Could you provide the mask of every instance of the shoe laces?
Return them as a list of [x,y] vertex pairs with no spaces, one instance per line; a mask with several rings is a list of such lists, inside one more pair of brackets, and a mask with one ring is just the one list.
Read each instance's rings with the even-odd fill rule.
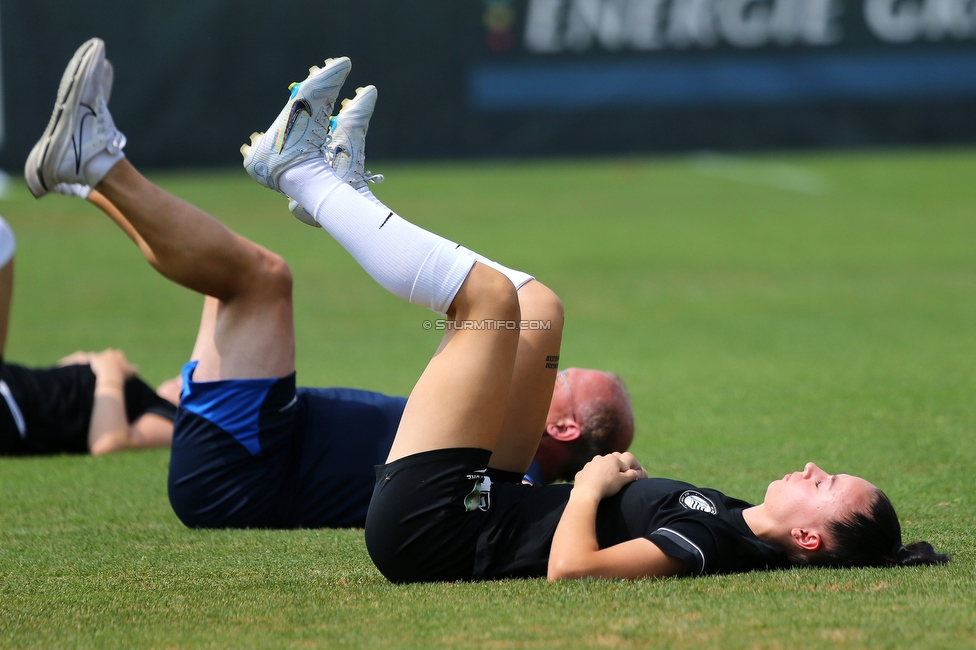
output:
[[317,115],[311,120],[314,125],[310,129],[310,133],[306,137],[306,141],[313,146],[322,149],[328,147],[331,142],[332,137],[329,131],[329,123],[327,118],[323,124],[321,115]]
[[382,182],[386,177],[382,174],[374,174],[368,170],[361,172],[357,171],[365,168],[365,144],[359,148],[354,167],[354,174],[357,178],[358,182],[377,184]]
[[123,149],[127,143],[127,138],[115,125],[107,106],[104,96],[100,93],[96,100],[96,105],[97,111],[95,120],[96,128],[104,136],[106,150],[113,154],[117,153]]

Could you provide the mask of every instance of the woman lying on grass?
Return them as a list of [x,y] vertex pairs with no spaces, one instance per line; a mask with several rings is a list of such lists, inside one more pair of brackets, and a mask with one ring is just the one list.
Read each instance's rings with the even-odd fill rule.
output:
[[139,378],[136,367],[129,363],[122,351],[110,349],[99,352],[77,352],[64,358],[54,367],[29,367],[7,362],[4,357],[14,285],[15,236],[8,223],[0,216],[0,456],[54,455],[64,453],[101,455],[118,451],[166,447],[171,444],[176,406],[169,400],[173,395],[155,390]]
[[561,302],[552,291],[525,274],[508,269],[403,220],[363,187],[357,191],[341,181],[319,151],[327,144],[328,108],[345,74],[334,59],[292,89],[292,96],[267,134],[255,134],[244,148],[245,167],[254,179],[293,198],[311,218],[342,244],[375,280],[398,296],[446,315],[451,327],[410,395],[386,465],[380,466],[365,528],[367,548],[378,569],[393,582],[442,581],[548,576],[550,580],[584,578],[637,578],[739,572],[801,564],[836,566],[875,566],[943,563],[948,560],[924,541],[903,547],[898,519],[886,495],[866,480],[845,474],[828,474],[813,463],[770,484],[763,503],[754,506],[715,491],[668,479],[650,478],[629,452],[596,457],[577,474],[575,485],[527,486],[519,482],[535,452],[556,383],[572,405],[572,376],[557,372],[563,317]]
[[[246,170],[259,182],[292,197],[384,287],[411,302],[446,314],[452,326],[409,397],[387,464],[377,468],[377,481],[366,522],[366,544],[376,566],[390,581],[403,582],[546,576],[551,580],[588,577],[635,578],[739,572],[801,564],[833,566],[875,566],[943,563],[948,560],[924,541],[903,547],[898,519],[886,495],[866,480],[844,474],[829,475],[813,463],[770,484],[763,503],[755,506],[711,490],[667,479],[651,479],[629,452],[594,458],[576,477],[575,485],[526,487],[519,482],[535,453],[555,382],[572,403],[571,377],[557,372],[563,317],[561,304],[553,292],[529,276],[501,266],[407,222],[385,207],[364,186],[358,192],[340,181],[321,155],[308,154],[324,147],[325,130],[314,126],[330,89],[339,90],[329,64],[297,87],[273,127],[244,148]],[[294,125],[295,105],[314,116],[308,125]]]

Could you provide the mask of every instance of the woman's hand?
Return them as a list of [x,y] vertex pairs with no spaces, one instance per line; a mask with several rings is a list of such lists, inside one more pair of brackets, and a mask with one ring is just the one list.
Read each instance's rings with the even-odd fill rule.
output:
[[647,477],[647,473],[633,455],[628,452],[618,452],[603,456],[596,456],[576,474],[573,491],[587,494],[598,501],[613,495],[620,491],[622,487],[639,479]]
[[73,365],[90,365],[92,371],[96,378],[118,378],[124,381],[138,374],[138,367],[130,363],[122,350],[109,348],[100,352],[77,351],[59,360],[58,367]]
[[73,365],[88,365],[90,360],[91,353],[84,351],[77,351],[58,361],[58,366],[63,367]]
[[610,579],[617,578],[633,579],[677,575],[684,571],[684,562],[667,555],[647,538],[639,537],[601,549],[597,538],[596,523],[600,501],[619,492],[622,487],[639,479],[647,477],[647,473],[631,453],[616,453],[605,456],[594,457],[576,476],[576,481],[554,534],[548,565],[548,581],[589,577]]
[[117,349],[107,349],[100,352],[88,353],[88,362],[97,380],[114,380],[123,382],[138,373],[138,367],[128,362],[123,352]]

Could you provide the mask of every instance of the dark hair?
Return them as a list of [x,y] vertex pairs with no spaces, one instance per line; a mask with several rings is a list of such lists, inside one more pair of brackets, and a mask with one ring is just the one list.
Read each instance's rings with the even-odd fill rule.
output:
[[828,548],[806,557],[804,561],[813,566],[850,567],[908,566],[944,564],[949,561],[948,555],[936,552],[932,545],[924,541],[904,545],[901,540],[901,529],[897,515],[888,497],[878,488],[875,499],[867,513],[855,512],[841,520],[831,522],[828,528],[830,535]]

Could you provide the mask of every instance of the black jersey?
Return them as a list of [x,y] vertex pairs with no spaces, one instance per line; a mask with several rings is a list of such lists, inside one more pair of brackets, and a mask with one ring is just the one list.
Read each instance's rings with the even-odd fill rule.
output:
[[[790,563],[782,550],[757,538],[742,518],[742,510],[752,504],[725,495],[718,491],[668,479],[650,478],[626,485],[618,494],[603,500],[599,505],[596,526],[599,546],[605,548],[637,538],[647,538],[667,554],[683,561],[688,575],[731,573],[786,567]],[[540,486],[492,485],[492,513],[479,538],[474,577],[480,579],[545,576],[554,532],[571,491],[570,485]]]
[[[32,455],[66,453],[88,453],[88,432],[94,401],[95,377],[88,364],[36,369],[5,363],[0,358],[0,455]],[[127,419],[131,423],[148,412],[173,420],[177,408],[157,395],[153,389],[136,376],[127,380],[124,388]]]
[[684,561],[687,575],[734,573],[786,567],[790,564],[783,550],[756,537],[743,519],[742,510],[753,505],[710,488],[699,488],[684,482],[657,478],[641,480],[626,486],[616,495],[603,501],[598,509],[597,530],[599,545],[603,548],[640,537],[647,538],[667,554]]

